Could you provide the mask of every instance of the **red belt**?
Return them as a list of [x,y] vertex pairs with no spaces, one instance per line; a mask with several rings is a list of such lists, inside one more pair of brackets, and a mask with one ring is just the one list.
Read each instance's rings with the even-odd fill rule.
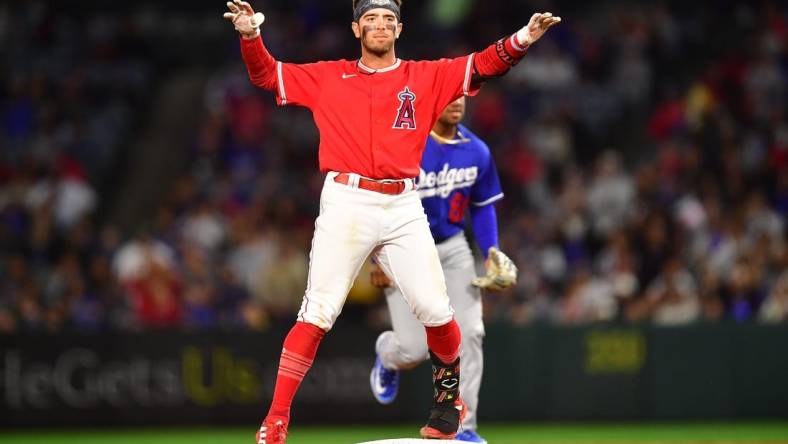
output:
[[[385,181],[381,181],[359,177],[358,188],[379,193],[393,195],[401,194],[406,188],[406,184],[405,180]],[[341,173],[334,177],[334,181],[341,184],[348,185],[350,181],[350,174],[346,173]]]

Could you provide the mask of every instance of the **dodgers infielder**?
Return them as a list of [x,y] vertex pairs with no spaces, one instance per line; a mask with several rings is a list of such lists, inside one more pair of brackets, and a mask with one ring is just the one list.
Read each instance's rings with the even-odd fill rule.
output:
[[479,52],[462,57],[432,61],[402,61],[395,56],[394,46],[402,31],[400,0],[353,0],[352,32],[360,42],[360,59],[298,64],[278,62],[265,48],[258,29],[264,18],[243,0],[228,2],[229,11],[224,15],[241,35],[241,52],[253,85],[275,92],[278,105],[301,105],[311,110],[320,134],[319,167],[326,175],[311,249],[307,288],[297,321],[284,341],[271,407],[256,435],[256,444],[285,443],[292,401],[299,386],[312,364],[320,342],[339,315],[350,287],[367,256],[374,255],[403,294],[412,312],[424,327],[433,368],[433,400],[427,424],[419,430],[422,438],[453,439],[467,410],[459,395],[460,367],[460,331],[449,302],[440,262],[413,179],[418,175],[424,140],[443,109],[462,95],[474,95],[486,79],[504,75],[549,28],[561,21],[549,13],[534,14],[526,27]]
[[[476,239],[485,256],[490,249],[498,246],[497,221],[494,203],[503,197],[494,161],[486,144],[460,123],[465,111],[465,98],[459,98],[445,109],[432,131],[422,158],[418,189],[438,251],[452,306],[462,333],[461,357],[463,376],[460,382],[460,393],[468,408],[468,412],[461,426],[462,432],[456,436],[456,440],[486,443],[476,432],[478,399],[483,367],[482,342],[484,334],[480,289],[472,284],[476,275],[471,249],[464,234],[465,210],[469,210]],[[384,405],[393,402],[398,390],[398,372],[418,365],[428,357],[424,332],[410,310],[401,293],[379,267],[373,267],[371,278],[374,285],[384,288],[393,330],[382,333],[376,343],[377,359],[370,378],[373,394]]]

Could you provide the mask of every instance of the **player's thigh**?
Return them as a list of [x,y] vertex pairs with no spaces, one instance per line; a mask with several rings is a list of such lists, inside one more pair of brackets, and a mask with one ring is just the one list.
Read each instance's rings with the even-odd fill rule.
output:
[[399,227],[395,234],[383,244],[377,255],[378,261],[400,291],[415,317],[425,326],[439,326],[447,323],[454,317],[450,306],[444,277],[436,247],[430,233],[426,217],[417,219]]
[[326,330],[330,329],[342,309],[348,292],[362,265],[376,244],[378,235],[377,221],[371,218],[375,211],[368,211],[363,200],[358,202],[351,193],[345,193],[337,186],[324,188],[321,198],[321,211],[317,221],[311,249],[307,285],[299,316],[300,320],[312,323]]
[[396,337],[400,348],[400,352],[405,355],[410,360],[415,362],[426,359],[428,355],[428,349],[426,341],[426,332],[424,327],[420,321],[415,317],[400,291],[396,287],[386,289],[385,294],[393,331]]

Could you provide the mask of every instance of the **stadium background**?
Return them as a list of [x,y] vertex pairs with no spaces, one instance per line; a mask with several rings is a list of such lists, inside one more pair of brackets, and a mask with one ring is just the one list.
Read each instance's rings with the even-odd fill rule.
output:
[[[521,268],[520,283],[510,293],[485,296],[487,367],[481,398],[481,422],[499,442],[715,441],[788,442],[788,256],[785,218],[788,211],[788,126],[786,122],[788,9],[779,1],[601,1],[405,0],[405,30],[396,53],[407,60],[460,55],[480,48],[521,26],[534,10],[550,10],[564,18],[509,76],[489,83],[470,103],[466,124],[491,145],[507,197],[498,205],[502,247]],[[223,1],[184,2],[33,1],[0,4],[0,427],[0,441],[53,440],[29,431],[40,426],[247,425],[259,421],[273,380],[271,373],[283,335],[300,303],[321,178],[316,169],[316,133],[307,110],[275,110],[271,95],[250,87],[234,33],[222,19]],[[377,407],[365,387],[374,336],[386,326],[385,307],[363,272],[296,403],[295,418],[303,423],[301,443],[383,438],[411,428],[364,430],[349,424],[414,423],[422,419],[424,368],[406,378],[402,399],[392,408]],[[262,32],[274,56],[294,62],[357,57],[357,44],[349,32],[350,1],[252,2],[269,17]],[[564,420],[647,421],[646,425],[556,427],[539,425]],[[726,426],[651,425],[654,420],[736,421]],[[314,422],[348,426],[324,435]],[[101,440],[139,439],[138,435],[119,432]],[[236,432],[229,431],[218,440],[235,442]]]

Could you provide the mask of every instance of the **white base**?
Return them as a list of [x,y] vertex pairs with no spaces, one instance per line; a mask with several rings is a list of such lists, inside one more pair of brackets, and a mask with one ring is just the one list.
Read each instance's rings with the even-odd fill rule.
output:
[[402,439],[391,439],[374,441],[359,443],[357,444],[408,444],[429,443],[434,444],[438,443],[445,444],[467,444],[466,442],[454,440],[415,439],[411,438],[404,438]]

